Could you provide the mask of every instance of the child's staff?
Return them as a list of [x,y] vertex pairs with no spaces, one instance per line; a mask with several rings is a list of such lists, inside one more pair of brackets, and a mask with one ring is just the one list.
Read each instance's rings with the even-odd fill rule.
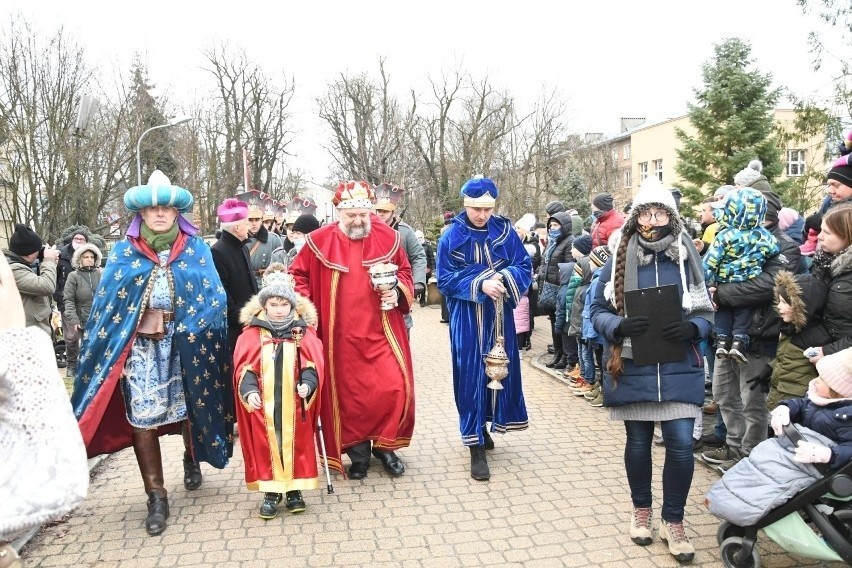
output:
[[[317,415],[317,427],[320,444],[322,452],[324,468],[327,482],[327,494],[334,494],[333,486],[331,481],[326,448],[322,428],[321,418]],[[304,333],[301,328],[295,327],[292,330],[292,336],[294,340],[296,352],[296,359],[297,371],[299,378],[299,384],[301,384],[301,363],[300,342]],[[306,417],[305,400],[302,398],[302,420],[305,421]]]

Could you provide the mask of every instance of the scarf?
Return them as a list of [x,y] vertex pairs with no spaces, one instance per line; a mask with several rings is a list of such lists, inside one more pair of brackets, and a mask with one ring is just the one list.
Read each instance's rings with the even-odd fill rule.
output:
[[558,237],[561,236],[562,232],[560,228],[559,230],[552,230],[548,231],[548,242],[547,247],[545,253],[545,263],[549,262],[551,256],[556,246]]
[[178,233],[178,223],[173,224],[170,229],[162,233],[156,233],[143,223],[140,228],[140,237],[157,253],[168,250],[176,240]]
[[[629,237],[626,253],[624,273],[624,292],[638,289],[638,268],[652,263],[656,255],[661,252],[680,267],[680,276],[683,293],[682,300],[682,309],[684,317],[695,314],[713,323],[713,307],[705,286],[703,263],[695,247],[684,233],[678,231],[679,239],[673,233],[654,241],[647,241],[636,232]],[[605,287],[604,296],[615,306],[614,285],[617,258],[612,258],[612,277]],[[622,345],[622,357],[632,359],[632,349],[630,338],[624,338]],[[615,257],[618,252],[618,242],[613,247]],[[690,273],[690,279],[686,274],[687,267]]]
[[267,320],[270,325],[276,333],[276,334],[280,336],[287,331],[294,321],[295,309],[291,309],[291,310],[283,320],[278,321],[272,320],[267,316]]

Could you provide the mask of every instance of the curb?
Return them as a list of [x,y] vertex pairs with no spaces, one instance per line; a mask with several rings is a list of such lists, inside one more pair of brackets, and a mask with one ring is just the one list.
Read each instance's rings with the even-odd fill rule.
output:
[[[29,543],[32,538],[40,532],[44,525],[40,525],[27,531],[9,544],[20,554],[21,550]],[[111,454],[99,455],[87,460],[88,464],[88,469],[90,473],[100,464],[108,458]],[[68,514],[73,514],[73,510],[72,512]]]

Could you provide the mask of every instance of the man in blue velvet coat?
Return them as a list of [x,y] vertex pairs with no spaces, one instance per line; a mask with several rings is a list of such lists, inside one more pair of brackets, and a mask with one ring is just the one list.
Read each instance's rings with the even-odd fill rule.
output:
[[[500,433],[528,428],[528,419],[522,390],[520,362],[512,312],[531,282],[531,260],[508,218],[493,214],[498,189],[492,180],[478,175],[464,184],[461,191],[466,210],[454,218],[438,243],[436,266],[439,287],[448,306],[455,402],[459,413],[462,443],[471,449],[471,476],[477,480],[487,480],[491,477],[484,451],[495,448],[486,423],[491,421],[491,430]],[[499,299],[503,302],[503,337],[509,360],[508,376],[502,381],[503,390],[487,389],[484,357],[495,344],[495,319]]]

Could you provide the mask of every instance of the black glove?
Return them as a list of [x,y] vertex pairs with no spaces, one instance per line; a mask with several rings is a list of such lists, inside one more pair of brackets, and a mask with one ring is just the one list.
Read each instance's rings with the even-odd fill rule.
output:
[[677,341],[692,340],[698,336],[698,329],[696,325],[689,321],[681,321],[668,323],[661,330],[663,338],[669,341]]
[[770,381],[772,373],[772,367],[767,364],[761,372],[760,374],[746,381],[749,386],[750,390],[754,391],[759,388],[763,393],[768,393],[770,389]]
[[650,321],[648,317],[644,316],[626,317],[619,323],[617,331],[620,336],[627,337],[632,337],[640,335],[647,331],[650,325]]
[[414,290],[415,294],[413,295],[417,296],[421,295],[425,290],[425,286],[421,283],[415,283],[414,286]]

